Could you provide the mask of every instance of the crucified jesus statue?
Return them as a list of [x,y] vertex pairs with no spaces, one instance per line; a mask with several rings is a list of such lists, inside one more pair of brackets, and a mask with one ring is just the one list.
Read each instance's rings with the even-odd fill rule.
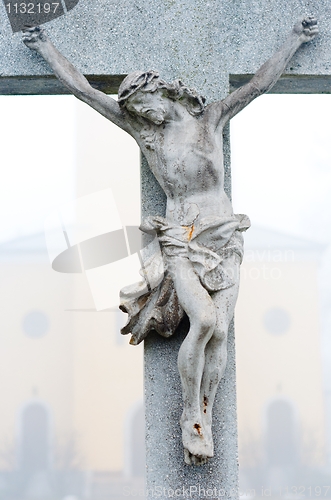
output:
[[233,316],[239,288],[239,269],[243,254],[243,233],[249,226],[249,219],[242,215],[234,215],[231,203],[224,190],[224,178],[222,132],[226,123],[254,99],[271,89],[281,75],[292,56],[302,44],[313,39],[318,32],[316,20],[312,17],[306,17],[295,24],[283,46],[260,68],[249,82],[229,95],[224,100],[205,105],[205,99],[179,81],[168,83],[162,80],[156,71],[138,71],[128,75],[119,87],[118,101],[91,87],[86,79],[53,45],[43,30],[38,27],[26,29],[23,38],[26,45],[40,54],[48,63],[57,77],[72,93],[129,134],[136,140],[152,171],[167,196],[166,217],[148,217],[142,224],[142,231],[156,234],[161,246],[164,273],[159,271],[152,258],[147,264],[154,274],[153,287],[149,284],[145,274],[143,281],[121,291],[121,308],[130,315],[122,333],[132,333],[131,343],[136,344],[142,341],[152,329],[166,337],[172,336],[185,314],[189,320],[189,331],[179,350],[178,365],[182,386],[183,410],[180,422],[184,449],[184,459],[187,464],[202,465],[213,455],[212,411],[216,390],[225,370],[227,357],[227,332]]

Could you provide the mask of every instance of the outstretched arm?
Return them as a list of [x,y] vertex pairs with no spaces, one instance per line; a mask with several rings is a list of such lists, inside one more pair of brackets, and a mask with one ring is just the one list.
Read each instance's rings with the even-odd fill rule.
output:
[[52,69],[56,76],[66,88],[79,99],[82,100],[108,119],[123,129],[129,132],[128,125],[125,120],[122,112],[117,102],[106,94],[97,90],[92,87],[84,76],[56,49],[43,30],[39,27],[33,27],[25,30],[23,34],[23,41],[29,48],[36,51],[42,56]]
[[260,68],[249,82],[232,93],[222,101],[222,114],[221,121],[224,122],[233,117],[255,98],[269,91],[277,81],[285,69],[287,64],[297,50],[303,43],[311,41],[318,33],[317,22],[314,17],[307,17],[296,23],[286,41],[280,49],[266,62]]

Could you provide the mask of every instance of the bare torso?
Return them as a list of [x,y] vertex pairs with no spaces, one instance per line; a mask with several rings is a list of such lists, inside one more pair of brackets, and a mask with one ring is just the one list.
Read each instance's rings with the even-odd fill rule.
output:
[[224,176],[222,130],[216,132],[204,117],[194,117],[186,113],[184,120],[167,122],[158,126],[153,126],[149,133],[145,128],[138,141],[151,169],[165,193],[167,197],[167,204],[166,215],[168,222],[178,225],[189,226],[205,217],[213,215],[223,217],[231,216],[233,212],[231,204],[224,190]]

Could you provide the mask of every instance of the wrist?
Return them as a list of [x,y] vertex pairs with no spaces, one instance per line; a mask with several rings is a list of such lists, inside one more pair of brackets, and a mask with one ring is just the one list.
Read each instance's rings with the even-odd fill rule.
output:
[[299,33],[293,31],[291,35],[291,37],[292,43],[295,48],[299,48],[305,40],[305,36],[303,32]]
[[48,55],[50,50],[51,44],[47,38],[46,40],[44,40],[40,41],[36,47],[37,52],[42,56],[45,57]]

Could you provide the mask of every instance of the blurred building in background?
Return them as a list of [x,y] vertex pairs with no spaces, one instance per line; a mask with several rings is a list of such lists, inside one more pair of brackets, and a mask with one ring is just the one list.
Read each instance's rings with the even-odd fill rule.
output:
[[245,242],[245,258],[242,268],[241,287],[236,313],[237,378],[241,476],[243,489],[253,487],[260,492],[263,485],[278,493],[299,485],[319,486],[327,467],[327,432],[323,375],[322,370],[320,296],[318,282],[321,259],[326,246],[272,230],[253,227],[247,232]]
[[55,273],[50,266],[43,233],[2,245],[0,255],[1,280],[0,291],[2,303],[7,305],[1,312],[0,359],[0,383],[1,411],[0,440],[0,498],[57,498],[72,494],[98,498],[118,491],[120,496],[124,486],[142,487],[144,472],[144,424],[142,394],[142,349],[128,346],[128,338],[121,337],[119,329],[123,320],[120,312],[97,312],[93,309],[74,307],[80,304],[80,297],[88,289],[82,286],[82,277]]
[[[61,195],[72,173],[61,175],[62,163],[74,173],[73,193],[65,201],[94,193],[108,187],[112,189],[123,225],[136,225],[139,220],[139,152],[117,128],[86,107],[67,96],[56,98],[45,121],[49,120],[47,133],[40,144],[43,169],[52,180],[48,187],[34,167],[35,159],[27,155],[25,164],[11,153],[6,162],[16,174],[12,184],[8,183],[8,205],[13,198],[17,202],[8,210],[6,219],[11,217],[10,210],[15,211],[12,226],[24,234],[0,244],[1,295],[0,326],[0,500],[33,498],[58,500],[71,496],[94,499],[121,498],[124,492],[142,491],[145,472],[143,394],[143,347],[129,346],[129,338],[119,335],[126,315],[115,308],[97,312],[85,273],[55,272],[52,268],[43,231],[35,233],[25,229],[21,222],[36,196],[40,204],[34,216],[43,225],[50,212],[59,208]],[[64,150],[57,148],[58,162],[44,160],[54,146],[53,139],[57,134],[57,123],[53,115],[58,112],[60,116],[65,112],[73,123],[73,155],[65,146],[65,137],[60,138]],[[45,98],[28,98],[27,113],[45,112]],[[15,131],[20,134],[19,122],[8,120],[5,128],[9,141]],[[47,204],[53,188],[58,191],[59,205]],[[22,174],[31,169],[22,195],[20,190]],[[14,114],[13,97],[10,104],[10,115]],[[81,216],[76,224],[85,225]],[[31,198],[22,200],[27,191]],[[16,107],[22,111],[22,100]]]

